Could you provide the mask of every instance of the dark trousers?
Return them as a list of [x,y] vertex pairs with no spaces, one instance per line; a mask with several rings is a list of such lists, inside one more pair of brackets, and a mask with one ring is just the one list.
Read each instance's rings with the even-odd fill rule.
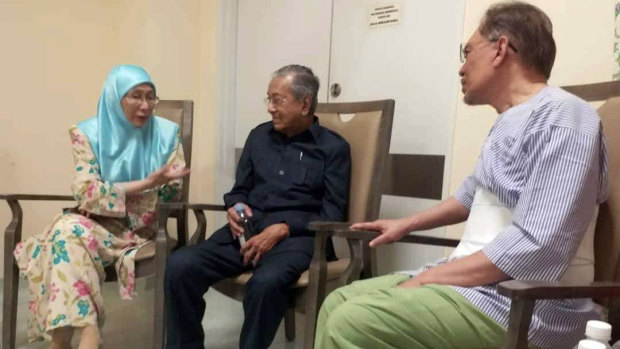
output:
[[[165,281],[165,289],[167,308],[167,348],[203,348],[204,332],[201,324],[206,305],[203,296],[211,285],[225,278],[236,276],[253,268],[243,265],[243,259],[239,252],[239,243],[231,238],[229,227],[225,226],[214,233],[210,238],[195,245],[183,248],[172,254],[168,260]],[[283,240],[262,256],[253,271],[253,275],[246,285],[245,296],[243,303],[245,317],[240,338],[240,348],[268,348],[272,341],[287,308],[290,288],[308,267],[312,257],[313,237],[295,237]]]

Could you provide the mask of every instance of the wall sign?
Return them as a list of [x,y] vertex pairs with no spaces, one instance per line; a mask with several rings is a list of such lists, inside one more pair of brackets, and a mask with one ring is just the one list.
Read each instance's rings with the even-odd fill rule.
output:
[[391,5],[385,5],[373,7],[370,11],[369,16],[369,26],[371,29],[385,26],[394,25],[398,24],[400,20],[400,6],[397,4],[393,4]]

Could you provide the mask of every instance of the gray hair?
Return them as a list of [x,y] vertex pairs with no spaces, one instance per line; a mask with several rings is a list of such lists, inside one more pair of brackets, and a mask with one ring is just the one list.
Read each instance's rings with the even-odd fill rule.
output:
[[311,97],[311,103],[309,111],[309,115],[314,115],[317,104],[317,96],[320,85],[319,79],[310,68],[300,65],[293,64],[285,66],[277,70],[272,74],[272,78],[287,76],[293,76],[290,86],[291,92],[295,99],[299,100],[306,96]]
[[541,10],[533,5],[518,1],[512,1],[492,5],[486,12],[480,23],[478,30],[480,34],[489,40],[496,40],[502,35],[506,35],[517,49],[522,62],[525,66],[534,70],[549,79],[556,55],[556,47],[552,32],[552,24],[548,16]]

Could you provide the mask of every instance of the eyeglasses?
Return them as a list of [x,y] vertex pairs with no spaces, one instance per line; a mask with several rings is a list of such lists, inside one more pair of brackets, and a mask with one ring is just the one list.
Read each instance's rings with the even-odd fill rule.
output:
[[288,100],[284,97],[276,96],[272,97],[267,97],[263,99],[264,104],[265,104],[268,108],[270,104],[277,108],[278,107],[282,106]]
[[150,108],[152,108],[156,107],[160,100],[159,97],[150,95],[138,96],[140,95],[135,95],[128,94],[126,97],[128,102],[133,105],[140,105],[145,101]]
[[[479,41],[474,43],[470,43],[468,48],[466,43],[465,46],[462,42],[459,49],[460,51],[460,62],[464,64],[467,59],[468,54],[472,51],[471,46],[478,45],[478,44],[487,42],[489,43],[493,43],[499,40],[499,38],[494,38],[494,39]],[[508,46],[516,53],[518,53],[517,49],[512,43],[508,42]]]

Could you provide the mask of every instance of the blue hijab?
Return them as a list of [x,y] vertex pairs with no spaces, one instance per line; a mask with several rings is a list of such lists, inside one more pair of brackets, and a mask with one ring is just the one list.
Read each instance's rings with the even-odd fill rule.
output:
[[146,124],[140,128],[133,126],[126,118],[121,103],[122,98],[134,87],[143,83],[147,83],[155,87],[150,77],[143,68],[131,65],[121,65],[112,69],[105,81],[102,93],[100,97],[96,116],[81,122],[77,126],[88,138],[100,169],[100,174],[103,180],[112,183],[133,181],[144,179],[151,173],[166,164],[174,148],[177,136],[178,127],[176,123],[153,115]]

